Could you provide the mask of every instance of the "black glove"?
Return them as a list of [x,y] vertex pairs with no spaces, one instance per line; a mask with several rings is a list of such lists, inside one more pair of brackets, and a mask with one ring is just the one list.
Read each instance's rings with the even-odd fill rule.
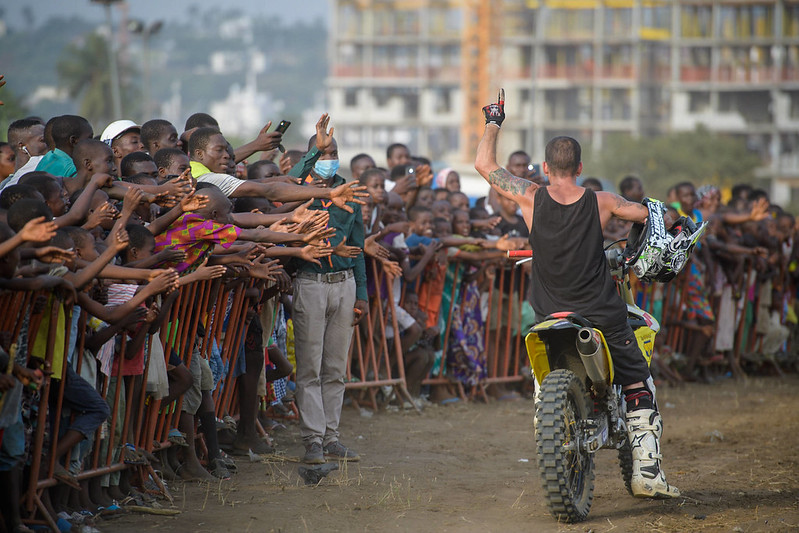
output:
[[486,125],[490,124],[494,124],[500,127],[505,118],[504,107],[504,103],[496,103],[487,105],[482,108],[486,121]]

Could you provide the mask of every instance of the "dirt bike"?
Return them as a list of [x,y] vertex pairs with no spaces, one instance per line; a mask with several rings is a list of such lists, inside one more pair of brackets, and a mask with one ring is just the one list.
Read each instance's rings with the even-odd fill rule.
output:
[[[581,316],[571,311],[551,314],[531,329],[525,340],[532,371],[539,386],[536,400],[535,431],[539,468],[550,513],[559,521],[578,522],[586,519],[592,505],[594,484],[594,454],[602,448],[617,449],[622,476],[628,491],[632,494],[631,483],[633,463],[625,421],[626,406],[620,386],[613,385],[613,365],[609,350],[602,333]],[[640,348],[649,365],[659,324],[653,317],[635,305],[629,282],[627,267],[619,249],[606,250],[606,256],[619,292],[628,309],[628,320],[634,331]],[[532,257],[529,251],[508,252],[509,257]]]

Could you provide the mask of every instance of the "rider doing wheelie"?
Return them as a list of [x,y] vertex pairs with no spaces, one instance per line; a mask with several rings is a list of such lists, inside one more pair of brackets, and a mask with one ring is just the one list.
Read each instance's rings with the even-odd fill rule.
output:
[[[614,383],[623,389],[627,408],[626,421],[633,462],[631,488],[635,497],[677,497],[680,493],[676,487],[669,485],[661,468],[660,438],[662,433],[662,422],[655,400],[655,388],[646,362],[627,319],[627,307],[616,290],[603,250],[603,229],[612,217],[643,224],[650,213],[646,206],[628,201],[615,193],[594,191],[578,186],[576,181],[582,170],[580,144],[570,137],[556,137],[546,145],[543,173],[549,178],[549,185],[542,186],[515,176],[496,163],[496,148],[499,131],[504,118],[504,95],[500,94],[499,102],[483,107],[486,122],[485,131],[477,150],[475,168],[498,193],[517,202],[530,232],[533,262],[532,283],[532,305],[539,320],[555,312],[567,310],[579,314],[604,333],[615,369]],[[674,221],[666,220],[666,228]]]

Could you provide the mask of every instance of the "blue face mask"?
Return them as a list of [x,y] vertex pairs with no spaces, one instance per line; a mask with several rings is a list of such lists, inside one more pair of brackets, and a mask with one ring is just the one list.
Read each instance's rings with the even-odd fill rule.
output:
[[328,160],[319,160],[315,163],[314,167],[314,171],[320,178],[325,179],[329,179],[336,175],[340,165],[340,161],[337,159],[332,159]]

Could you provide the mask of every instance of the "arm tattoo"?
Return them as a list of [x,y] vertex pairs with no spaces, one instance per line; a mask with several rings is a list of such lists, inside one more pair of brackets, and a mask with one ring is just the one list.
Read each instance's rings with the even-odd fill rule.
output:
[[635,202],[631,202],[619,195],[617,195],[616,198],[616,209],[619,209],[623,207],[627,207],[635,204],[633,203]]
[[488,180],[489,184],[496,187],[501,190],[517,196],[524,196],[528,188],[532,186],[532,182],[515,176],[505,169],[501,167],[489,173]]

